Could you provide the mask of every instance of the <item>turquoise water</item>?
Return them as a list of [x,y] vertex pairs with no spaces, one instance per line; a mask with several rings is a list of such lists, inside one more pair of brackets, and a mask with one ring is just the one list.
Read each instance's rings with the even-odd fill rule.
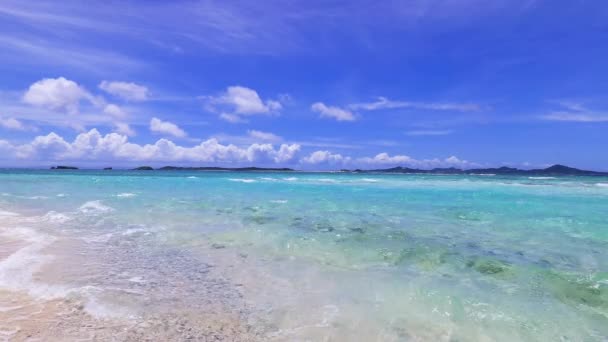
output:
[[[22,228],[51,240],[43,248],[31,249],[26,263],[17,268],[14,260],[0,261],[0,288],[25,292],[40,300],[78,294],[92,316],[131,318],[165,310],[204,311],[210,297],[239,312],[267,340],[495,340],[595,341],[608,339],[608,177],[528,177],[314,173],[284,173],[85,171],[7,171],[0,172],[0,222],[5,238]],[[210,265],[221,285],[210,285],[191,275]],[[54,270],[38,277],[44,268]],[[77,255],[87,266],[74,261]]]

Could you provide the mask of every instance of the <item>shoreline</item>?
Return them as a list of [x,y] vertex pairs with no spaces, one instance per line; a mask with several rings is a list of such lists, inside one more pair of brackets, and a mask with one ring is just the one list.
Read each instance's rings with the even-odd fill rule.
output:
[[[188,307],[187,302],[167,304],[150,299],[142,301],[140,297],[157,296],[157,292],[168,286],[167,291],[187,291],[187,289],[169,284],[161,285],[161,289],[149,287],[136,277],[120,280],[112,269],[113,261],[94,253],[81,253],[92,246],[65,236],[49,236],[30,228],[22,234],[16,233],[20,226],[33,222],[34,218],[4,211],[1,216],[11,220],[0,225],[0,275],[4,279],[16,276],[15,281],[0,283],[0,334],[11,340],[39,339],[47,341],[117,339],[123,341],[138,341],[143,339],[162,340],[180,340],[255,341],[262,340],[260,332],[247,325],[244,317],[251,314],[247,309],[233,310],[245,304],[237,304],[239,295],[229,293],[239,288],[208,271],[214,266],[209,265],[196,275],[198,290],[206,293],[208,306],[197,308]],[[97,276],[111,277],[103,281],[92,277],[91,266],[98,267]],[[165,280],[180,282],[174,276]],[[153,304],[149,309],[144,310],[146,303]],[[133,270],[145,267],[134,265]]]

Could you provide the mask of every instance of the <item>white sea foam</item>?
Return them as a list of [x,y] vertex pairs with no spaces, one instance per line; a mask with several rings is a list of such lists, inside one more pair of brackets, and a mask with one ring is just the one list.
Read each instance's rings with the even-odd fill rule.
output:
[[54,223],[64,223],[72,219],[73,218],[65,214],[56,212],[54,211],[48,211],[43,217],[42,215],[42,220],[43,220]]
[[528,177],[528,179],[537,180],[545,180],[556,179],[556,177],[548,177],[541,176],[537,177]]
[[596,183],[595,185],[599,187],[608,187],[608,183]]
[[28,199],[38,200],[43,199],[48,199],[48,197],[46,196],[31,196],[27,197],[24,198]]
[[19,214],[12,212],[0,210],[0,217],[15,217],[20,216]]
[[56,238],[25,227],[15,227],[0,232],[0,234],[12,239],[20,240],[28,244],[21,248],[0,262],[0,287],[17,291],[24,290],[34,297],[49,299],[65,296],[69,290],[60,286],[53,286],[46,284],[39,284],[34,281],[33,275],[40,270],[42,266],[51,260],[52,256],[42,253],[42,250],[54,242]]
[[137,196],[136,194],[132,193],[120,193],[116,195],[116,197],[123,198],[128,198]]
[[114,235],[114,233],[107,233],[101,235],[86,237],[81,237],[80,239],[88,243],[104,243],[109,241]]
[[65,197],[68,195],[61,193],[59,194],[57,194],[56,197]]
[[236,182],[249,183],[253,183],[257,181],[253,179],[247,179],[235,178],[231,178],[230,181]]
[[276,203],[283,204],[288,202],[288,200],[273,200],[269,201],[272,203]]
[[318,179],[319,182],[332,183],[337,183],[337,180],[333,179],[323,178]]
[[295,181],[299,179],[296,177],[285,177],[287,178],[283,178],[283,180],[290,181]]
[[367,182],[371,182],[373,183],[381,181],[379,179],[365,178],[364,178],[360,180],[362,180],[362,181]]
[[142,284],[142,283],[146,283],[146,282],[143,277],[139,276],[135,276],[128,279],[129,283],[130,282]]
[[121,235],[126,236],[132,235],[138,233],[143,233],[148,234],[150,233],[148,229],[142,228],[129,228],[121,233]]
[[190,176],[186,178],[190,179],[196,179],[199,177],[193,176]]
[[85,203],[80,207],[79,206],[79,211],[84,213],[86,214],[105,213],[110,212],[115,210],[111,207],[104,205],[101,201],[97,200],[93,201],[89,201]]
[[84,310],[92,316],[101,319],[121,317],[126,318],[132,317],[133,315],[128,309],[127,307],[115,305],[106,301],[101,301],[98,297],[99,295],[103,295],[103,291],[94,287],[90,287],[91,290],[86,292],[96,292],[99,294],[89,293],[85,294],[87,299],[84,306]]

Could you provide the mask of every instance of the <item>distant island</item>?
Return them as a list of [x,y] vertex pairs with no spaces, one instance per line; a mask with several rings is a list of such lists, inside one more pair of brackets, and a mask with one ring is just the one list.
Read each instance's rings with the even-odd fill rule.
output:
[[[400,166],[391,168],[381,169],[342,169],[336,172],[349,173],[382,173],[405,174],[422,174],[453,175],[506,175],[539,176],[608,176],[608,172],[593,171],[574,168],[563,165],[558,164],[542,169],[531,169],[527,170],[509,167],[464,169],[456,168],[444,168],[422,169],[404,167]],[[189,167],[167,166],[161,167],[156,169],[150,166],[141,166],[130,170],[137,171],[222,171],[245,172],[295,172],[299,171],[291,168],[238,167],[234,168],[228,167]],[[78,170],[78,167],[61,165],[51,167],[52,170]],[[111,166],[102,169],[105,170],[112,170]]]
[[57,166],[53,166],[49,169],[56,170],[78,170],[78,167],[70,166],[66,166],[61,165]]
[[[222,167],[185,167],[169,166],[165,166],[157,169],[155,169],[160,171],[275,171],[286,172],[295,171],[294,169],[288,168],[271,168],[249,167],[232,168]],[[147,166],[141,166],[132,170],[147,170],[145,171],[155,170],[153,167]]]
[[490,168],[465,169],[453,168],[435,168],[430,170],[409,168],[400,166],[386,169],[364,170],[359,169],[353,170],[341,170],[342,172],[363,173],[403,173],[426,174],[445,174],[484,175],[517,175],[540,176],[608,176],[608,172],[603,172],[584,170],[574,168],[558,164],[542,169],[534,169],[526,170],[508,167]]

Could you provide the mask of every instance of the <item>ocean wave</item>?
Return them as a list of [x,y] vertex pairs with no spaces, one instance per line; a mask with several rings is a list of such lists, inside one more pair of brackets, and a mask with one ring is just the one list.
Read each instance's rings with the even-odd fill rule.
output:
[[150,230],[145,228],[129,228],[121,233],[121,235],[126,236],[134,235],[135,234],[139,233],[150,234]]
[[21,216],[17,213],[11,212],[2,210],[0,210],[0,217],[14,217]]
[[105,233],[107,234],[96,235],[98,236],[81,237],[80,239],[86,242],[87,243],[104,243],[109,241],[114,235],[114,233]]
[[72,219],[73,218],[65,214],[53,211],[48,211],[43,217],[42,215],[42,220],[55,223],[64,223]]
[[603,183],[599,182],[601,183],[596,183],[595,186],[600,187],[604,187],[608,188],[608,183]]
[[187,179],[196,179],[199,177],[194,176],[191,176],[187,177]]
[[368,178],[364,178],[360,180],[363,180],[361,181],[367,182],[371,182],[373,183],[381,181],[378,179]]
[[273,200],[269,201],[272,203],[276,203],[281,204],[288,203],[288,200]]
[[136,194],[132,193],[119,193],[121,194],[117,194],[116,197],[123,198],[128,198],[137,196]]
[[37,298],[50,299],[60,297],[64,297],[68,292],[66,288],[61,286],[54,286],[46,284],[39,284],[34,281],[34,275],[47,263],[52,259],[51,255],[44,254],[42,251],[56,240],[56,238],[39,232],[29,228],[20,227],[3,230],[0,234],[12,239],[19,240],[28,244],[14,252],[0,262],[0,287],[11,290],[20,291],[25,291],[30,295]]
[[317,179],[317,181],[327,183],[337,183],[338,181],[334,179],[324,178],[319,178],[321,179]]
[[283,180],[288,181],[295,181],[299,179],[296,177],[285,177],[287,178],[283,178]]
[[65,197],[68,195],[61,193],[59,194],[57,194],[56,197]]
[[249,183],[253,183],[257,181],[253,179],[247,179],[235,178],[231,178],[228,180],[235,182]]
[[537,180],[545,180],[556,179],[556,177],[542,176],[538,176],[540,177],[528,177],[528,179]]
[[79,211],[85,213],[85,214],[90,213],[105,213],[109,212],[114,211],[114,208],[104,205],[101,201],[97,200],[93,201],[89,201],[85,203],[80,207],[79,206]]

